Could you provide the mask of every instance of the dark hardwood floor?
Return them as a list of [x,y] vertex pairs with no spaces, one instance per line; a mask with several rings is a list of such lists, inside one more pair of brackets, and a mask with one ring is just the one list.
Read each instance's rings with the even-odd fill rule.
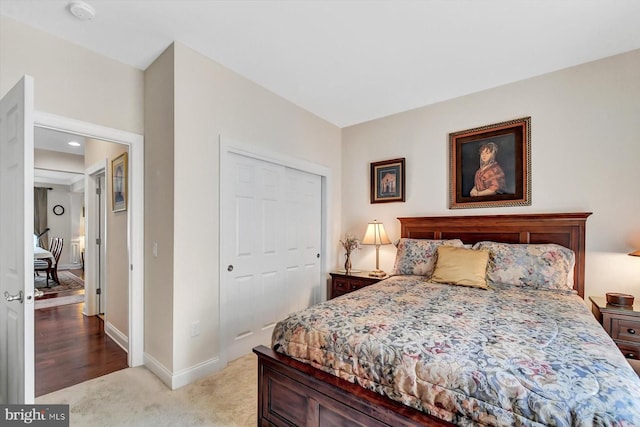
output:
[[98,316],[84,316],[82,313],[83,303],[38,309],[34,311],[35,335],[35,393],[36,397],[74,385],[127,367],[127,354],[115,342],[105,335],[103,322]]

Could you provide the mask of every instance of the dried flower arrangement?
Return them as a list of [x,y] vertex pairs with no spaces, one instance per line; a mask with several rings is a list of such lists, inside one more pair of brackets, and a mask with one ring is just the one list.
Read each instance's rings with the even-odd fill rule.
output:
[[350,255],[352,251],[357,250],[361,248],[360,240],[350,233],[346,233],[344,239],[339,241],[345,250],[347,255]]
[[345,256],[345,262],[344,266],[347,274],[350,274],[352,265],[350,257],[352,251],[360,249],[361,245],[360,240],[350,233],[346,233],[344,239],[339,241],[346,251]]

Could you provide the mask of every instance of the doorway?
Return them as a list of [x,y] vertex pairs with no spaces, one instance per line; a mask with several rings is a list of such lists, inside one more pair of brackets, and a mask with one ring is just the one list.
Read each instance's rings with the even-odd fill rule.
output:
[[[114,322],[107,312],[106,273],[110,265],[117,270],[128,271],[126,239],[128,235],[126,213],[121,213],[119,222],[107,217],[107,166],[114,153],[119,153],[128,148],[120,144],[42,128],[35,126],[34,165],[39,176],[37,180],[40,184],[49,185],[51,195],[55,194],[54,200],[49,199],[49,212],[53,203],[60,203],[68,208],[61,216],[47,216],[52,235],[63,237],[66,244],[66,251],[61,261],[60,271],[75,267],[77,251],[73,243],[81,235],[82,247],[94,259],[87,259],[83,270],[69,271],[82,276],[85,282],[84,303],[75,307],[59,306],[67,297],[46,300],[45,307],[35,311],[35,331],[47,331],[36,336],[36,393],[81,382],[122,367],[122,358],[126,362],[127,339],[120,339],[127,336],[128,329],[127,320]],[[121,320],[128,307],[128,279],[126,273],[123,277],[113,277],[119,285],[114,287],[116,294],[110,298],[120,303],[112,306]],[[118,252],[124,254],[125,260],[115,258],[110,262],[106,249],[109,223],[112,236],[117,244],[112,246]],[[52,350],[50,343],[54,339],[57,351],[63,350],[74,357],[58,358]],[[85,161],[98,157],[103,160],[89,168],[85,168]],[[70,150],[61,145],[58,152],[58,144],[66,145],[68,140],[79,146]],[[39,168],[42,164],[47,168],[48,176]],[[78,167],[82,171],[80,180],[76,177]],[[41,363],[52,358],[56,363]],[[66,200],[78,201],[68,205]],[[75,331],[73,336],[68,335],[69,330]],[[69,182],[63,181],[66,173]],[[76,311],[84,315],[79,318]]]
[[[128,320],[127,331],[116,336],[118,343],[127,350],[127,360],[129,367],[139,366],[144,363],[143,351],[144,337],[144,251],[144,218],[143,214],[144,188],[144,141],[141,135],[41,112],[34,112],[34,122],[36,126],[84,136],[89,138],[126,145],[128,150],[129,182],[129,204],[126,212],[122,212],[127,228],[126,245],[128,289]],[[85,269],[95,271],[96,248],[88,244],[85,249]],[[85,305],[86,314],[91,315],[96,314],[98,310],[96,298],[89,298]],[[85,291],[95,293],[95,284],[85,275]],[[89,168],[85,172],[85,187],[88,192],[89,182],[88,175],[97,171]],[[102,161],[102,169],[108,170],[107,161]],[[89,229],[86,236],[87,242],[96,236],[89,235]],[[89,198],[85,195],[85,205],[89,204]]]

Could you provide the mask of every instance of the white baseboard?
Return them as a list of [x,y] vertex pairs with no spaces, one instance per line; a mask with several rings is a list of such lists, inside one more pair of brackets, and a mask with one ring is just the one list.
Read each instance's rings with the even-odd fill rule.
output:
[[177,372],[173,376],[173,389],[176,389],[191,383],[208,375],[218,371],[225,367],[220,358],[216,357]]
[[170,370],[165,367],[165,366],[152,356],[151,356],[146,353],[144,353],[144,366],[161,380],[167,387],[171,388],[172,379],[172,375]]
[[219,358],[209,359],[209,360],[180,371],[173,373],[155,358],[146,353],[144,355],[144,363],[145,367],[160,379],[168,387],[172,390],[174,390],[189,384],[210,374],[219,371],[225,367]]
[[117,329],[111,323],[106,321],[104,327],[105,334],[109,337],[126,352],[128,353],[129,343],[128,337]]

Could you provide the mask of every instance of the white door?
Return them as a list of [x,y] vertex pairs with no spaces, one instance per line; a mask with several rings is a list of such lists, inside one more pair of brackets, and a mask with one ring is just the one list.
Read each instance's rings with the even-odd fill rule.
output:
[[276,164],[228,152],[223,160],[226,185],[221,188],[221,246],[223,277],[221,284],[221,295],[223,338],[228,361],[250,352],[253,347],[260,344],[269,344],[274,324],[293,311],[299,310],[314,303],[313,293],[320,284],[321,189],[321,176],[298,171]]
[[33,126],[34,86],[32,77],[26,75],[0,100],[0,237],[0,325],[0,404],[30,404],[34,402],[34,341],[33,224]]
[[314,294],[320,284],[320,259],[321,233],[321,176],[287,168],[285,186],[286,187],[284,217],[285,224],[286,258],[286,275],[282,291],[288,294],[288,306],[285,313],[279,313],[279,320],[291,313],[298,311],[315,303]]

